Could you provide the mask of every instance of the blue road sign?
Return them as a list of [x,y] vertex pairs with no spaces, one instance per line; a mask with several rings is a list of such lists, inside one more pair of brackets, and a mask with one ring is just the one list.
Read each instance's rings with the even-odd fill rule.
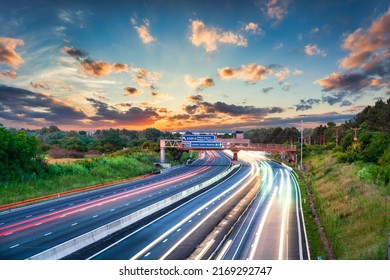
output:
[[202,142],[209,141],[215,141],[215,136],[213,135],[183,135],[182,137],[182,141],[187,141],[191,142],[194,141],[204,141]]
[[198,141],[194,141],[196,142],[191,142],[191,148],[222,148],[222,142],[214,142],[206,141],[202,142]]

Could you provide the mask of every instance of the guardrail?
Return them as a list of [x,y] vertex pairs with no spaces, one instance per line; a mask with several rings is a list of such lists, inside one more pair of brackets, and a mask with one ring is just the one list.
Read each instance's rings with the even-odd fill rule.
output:
[[60,259],[85,247],[100,240],[105,237],[130,225],[177,202],[188,196],[197,192],[202,189],[207,187],[230,174],[233,170],[240,165],[232,165],[222,173],[204,182],[172,196],[134,212],[126,216],[91,231],[69,240],[52,248],[46,250],[26,259],[31,260],[45,260]]

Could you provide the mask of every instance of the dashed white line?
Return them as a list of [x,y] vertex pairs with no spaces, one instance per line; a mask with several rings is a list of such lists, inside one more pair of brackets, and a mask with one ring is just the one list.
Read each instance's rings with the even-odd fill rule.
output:
[[49,211],[51,212],[55,210],[56,209],[50,209]]
[[74,226],[78,224],[77,221],[76,223],[74,223],[70,226]]
[[181,231],[181,228],[180,228],[176,230],[178,231],[177,232]]
[[149,252],[144,256],[146,257],[150,255],[150,252]]
[[111,209],[110,212],[117,210],[115,209]]
[[98,215],[94,215],[93,218],[99,217],[98,216]]
[[19,246],[19,244],[16,244],[14,245],[8,248],[12,249],[15,248]]
[[126,204],[125,205],[125,206],[129,206],[129,203],[128,203]]
[[143,199],[139,199],[137,200],[138,202],[142,200]]
[[42,224],[43,223],[38,223],[34,224],[34,226],[38,226]]
[[192,221],[193,220],[189,220],[188,223],[191,223]]
[[49,233],[44,234],[44,236],[47,236],[52,234],[52,232],[47,232]]
[[7,236],[13,234],[13,232],[10,232],[6,234],[3,236]]
[[168,239],[165,239],[163,242],[163,243],[167,242]]
[[[29,218],[33,216],[31,215],[27,215],[29,216],[25,216],[25,218]],[[0,224],[1,225],[4,223]]]

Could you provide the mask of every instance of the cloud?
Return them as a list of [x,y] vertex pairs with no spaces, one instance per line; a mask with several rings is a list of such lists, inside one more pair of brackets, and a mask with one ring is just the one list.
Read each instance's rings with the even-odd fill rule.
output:
[[275,20],[274,26],[280,23],[288,13],[288,8],[290,0],[263,0],[259,3],[262,11],[264,13],[265,13],[270,19]]
[[261,28],[259,27],[257,23],[249,22],[251,23],[246,24],[244,30],[252,34],[261,34],[262,32]]
[[341,61],[340,66],[345,69],[353,69],[362,67],[371,60],[375,54],[377,55],[376,59],[389,59],[389,57],[382,51],[390,48],[390,8],[386,13],[377,20],[373,22],[371,26],[366,31],[361,28],[358,29],[354,32],[346,37],[342,45],[343,49],[350,51],[349,55]]
[[132,77],[135,82],[140,86],[147,89],[152,89],[152,90],[156,88],[155,83],[157,83],[159,80],[161,76],[160,74],[156,72],[152,72],[145,69],[139,68],[134,68],[132,69],[133,73]]
[[249,64],[247,65],[243,65],[238,69],[234,69],[230,67],[226,67],[221,69],[218,69],[218,76],[223,79],[229,79],[233,77],[243,80],[248,83],[254,83],[256,82],[264,79],[269,75],[273,73],[273,69],[279,67],[275,65],[265,66],[253,64]]
[[194,103],[200,103],[204,101],[203,96],[198,94],[199,95],[195,95],[187,96],[186,99]]
[[144,20],[144,24],[142,25],[137,26],[136,20],[133,18],[131,18],[130,21],[133,24],[134,28],[137,32],[139,37],[144,44],[149,44],[155,41],[156,40],[150,33],[150,29],[149,31],[150,25],[150,21],[147,19]]
[[[347,71],[344,72],[333,73],[315,82],[323,87],[323,91],[346,91],[350,94],[358,94],[357,98],[363,94],[364,90],[379,90],[385,88],[390,89],[389,77],[390,71],[390,8],[387,12],[373,22],[367,29],[359,28],[352,33],[344,37],[342,45],[343,49],[349,51],[348,55],[340,61],[340,67]],[[338,95],[327,98],[332,102],[337,101],[344,105],[350,104],[342,98],[347,94]]]
[[233,77],[236,76],[237,72],[238,71],[233,68],[229,67],[226,67],[224,68],[216,70],[218,71],[218,76],[223,79],[228,79]]
[[204,101],[199,101],[194,105],[188,105],[183,107],[186,113],[194,115],[203,114],[217,114],[215,113],[225,114],[231,116],[239,116],[248,115],[256,117],[264,116],[270,114],[275,113],[279,113],[285,111],[279,107],[274,107],[260,108],[252,106],[243,106],[232,104],[227,104],[223,102],[217,101],[219,102],[212,103]]
[[295,105],[296,109],[296,111],[303,111],[311,109],[314,104],[319,104],[321,100],[319,99],[306,99],[308,100],[301,99],[299,104],[297,104]]
[[128,70],[128,65],[120,63],[111,64],[106,62],[98,61],[90,59],[85,51],[78,49],[72,48],[74,47],[65,46],[62,50],[64,53],[72,57],[77,60],[80,64],[81,71],[91,76],[94,76],[99,78],[110,75],[113,72],[119,73],[124,72]]
[[137,89],[133,87],[127,86],[129,87],[125,87],[123,88],[125,91],[124,96],[133,96],[141,94],[141,92]]
[[313,44],[309,44],[304,47],[304,52],[305,54],[310,56],[317,55],[326,56],[326,52],[325,51],[320,49],[317,45]]
[[78,10],[76,11],[69,9],[60,9],[58,13],[58,18],[62,20],[63,22],[68,24],[79,25],[80,28],[84,28],[84,22],[87,16],[91,14],[89,11]]
[[0,72],[0,78],[7,78],[12,79],[16,78],[17,74],[17,73],[13,71],[7,71],[9,70],[2,72]]
[[272,90],[273,90],[273,87],[266,87],[268,88],[263,88],[262,91],[263,93],[267,93]]
[[371,79],[365,75],[361,73],[348,73],[344,74],[335,72],[328,76],[315,82],[321,85],[324,91],[328,91],[339,90],[357,92],[371,85]]
[[24,41],[20,39],[8,38],[3,38],[5,37],[1,38],[0,39],[0,63],[6,64],[6,65],[10,66],[15,69],[18,69],[21,64],[25,62],[24,61],[21,56],[16,53],[15,50],[17,46],[22,46],[24,45]]
[[220,44],[229,44],[243,47],[247,46],[247,39],[243,36],[239,34],[236,34],[232,32],[225,32],[213,27],[206,27],[202,21],[197,20],[193,20],[191,24],[191,31],[190,40],[192,44],[198,47],[203,46],[207,52],[212,52],[217,50]]
[[40,93],[38,93],[23,89],[4,85],[0,85],[0,118],[17,122],[21,124],[38,125],[43,125],[52,123],[58,125],[74,125],[81,124],[81,121],[87,119],[87,115],[82,111],[50,96]]
[[205,77],[197,79],[194,79],[189,75],[188,74],[184,76],[184,79],[187,85],[192,88],[196,90],[196,91],[200,91],[212,86],[216,85],[215,84],[213,79],[209,77]]
[[126,106],[129,108],[122,112],[116,109],[115,106],[111,106],[101,101],[91,98],[86,98],[96,110],[96,115],[89,118],[93,121],[98,121],[100,124],[105,123],[112,125],[144,126],[151,125],[155,122],[160,119],[159,115],[156,111],[151,108],[145,108],[144,110],[138,107]]

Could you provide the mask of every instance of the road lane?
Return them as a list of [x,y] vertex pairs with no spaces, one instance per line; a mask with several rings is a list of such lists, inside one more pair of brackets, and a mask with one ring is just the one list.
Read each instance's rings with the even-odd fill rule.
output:
[[[309,256],[303,218],[301,211],[299,190],[295,180],[290,170],[274,162],[264,160],[260,162],[261,182],[260,190],[256,197],[229,236],[216,254],[216,259],[265,259],[269,260],[286,259],[306,259],[310,258]],[[256,158],[256,153],[247,153],[251,155]]]
[[258,176],[258,167],[256,162],[246,163],[232,176],[206,192],[201,194],[163,216],[158,218],[145,226],[123,238],[111,246],[90,257],[92,259],[182,259],[188,257],[195,248],[223,217],[237,202],[240,196],[244,195],[247,190]]

